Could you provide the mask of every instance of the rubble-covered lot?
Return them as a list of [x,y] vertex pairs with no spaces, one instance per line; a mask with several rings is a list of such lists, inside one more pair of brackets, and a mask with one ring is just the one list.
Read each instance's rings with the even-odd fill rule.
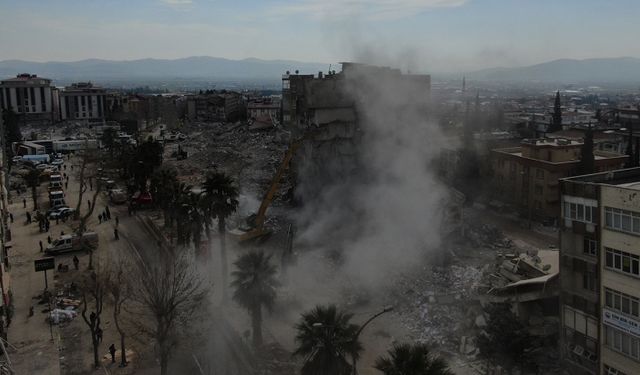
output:
[[[235,124],[207,123],[200,123],[187,125],[181,130],[188,135],[187,140],[177,143],[168,143],[165,147],[165,164],[175,166],[182,180],[192,184],[198,183],[202,178],[202,172],[207,170],[219,169],[237,178],[241,190],[259,196],[268,188],[275,172],[282,161],[289,144],[289,136],[286,131],[276,128],[272,128],[264,130],[249,130],[249,124],[240,122]],[[171,156],[179,147],[188,153],[188,157],[182,161]],[[280,189],[281,193],[287,191],[290,186],[287,182]]]

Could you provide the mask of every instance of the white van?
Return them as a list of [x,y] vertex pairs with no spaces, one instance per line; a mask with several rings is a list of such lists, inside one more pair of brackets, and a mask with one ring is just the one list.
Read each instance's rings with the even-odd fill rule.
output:
[[97,233],[93,232],[85,232],[82,236],[74,235],[64,235],[52,242],[47,248],[45,252],[50,255],[54,255],[65,252],[72,251],[85,250],[91,247],[95,248],[99,241]]

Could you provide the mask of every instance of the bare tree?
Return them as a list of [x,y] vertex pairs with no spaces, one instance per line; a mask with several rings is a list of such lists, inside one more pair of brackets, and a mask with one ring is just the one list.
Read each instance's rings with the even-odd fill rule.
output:
[[139,320],[141,330],[148,333],[155,342],[157,351],[160,358],[161,375],[166,375],[168,371],[168,363],[171,352],[178,345],[180,329],[187,327],[189,322],[194,318],[194,311],[201,303],[205,294],[201,281],[194,267],[191,266],[183,252],[170,251],[159,256],[156,261],[150,264],[141,260],[137,262],[136,279],[134,283],[134,300],[139,306],[144,318]]
[[113,316],[115,325],[120,337],[121,359],[121,366],[123,367],[127,365],[125,341],[126,333],[123,327],[123,318],[121,314],[125,303],[129,302],[132,295],[132,290],[131,279],[127,276],[132,273],[127,264],[126,260],[121,257],[116,263],[109,280],[109,292],[113,300]]
[[[91,179],[95,179],[97,176],[97,150],[91,149],[90,150],[87,142],[86,148],[80,155],[81,162],[79,171],[77,175],[78,176],[79,188],[78,201],[76,206],[76,210],[74,214],[74,219],[76,220],[80,218],[81,211],[84,195],[91,183]],[[88,213],[83,216],[79,228],[79,234],[85,231],[86,221],[93,211],[96,202],[96,198],[100,191],[101,184],[96,179],[96,189],[94,193]]]
[[[82,309],[81,314],[85,322],[90,330],[94,354],[94,365],[96,368],[100,367],[98,348],[99,347],[101,315],[103,310],[105,296],[107,292],[106,286],[109,284],[109,276],[108,272],[92,273],[84,275],[78,284],[80,289]],[[89,315],[86,314],[90,311]]]

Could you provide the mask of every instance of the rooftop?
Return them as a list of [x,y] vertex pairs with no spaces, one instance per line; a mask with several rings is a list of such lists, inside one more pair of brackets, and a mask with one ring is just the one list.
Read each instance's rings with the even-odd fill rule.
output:
[[635,190],[640,190],[640,167],[630,168],[598,173],[580,176],[571,177],[563,179],[563,181],[588,183],[610,185],[622,187]]
[[17,75],[15,76],[17,77],[13,78],[4,79],[0,82],[5,83],[24,83],[35,80],[41,80],[50,82],[51,80],[46,78],[38,77],[36,74],[22,73]]

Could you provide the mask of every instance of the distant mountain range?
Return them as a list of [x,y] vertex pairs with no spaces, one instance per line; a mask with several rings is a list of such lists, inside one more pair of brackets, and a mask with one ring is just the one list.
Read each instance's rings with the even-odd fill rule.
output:
[[282,60],[264,60],[253,58],[238,60],[210,57],[188,57],[174,60],[160,59],[145,59],[125,61],[119,61],[92,59],[70,62],[46,62],[42,63],[18,60],[10,60],[0,61],[0,77],[11,77],[21,73],[31,73],[58,81],[81,81],[85,80],[98,81],[138,80],[207,78],[213,80],[280,80],[281,76],[288,70],[292,72],[298,70],[302,73],[311,74],[328,70],[329,64],[310,63]]
[[[32,73],[52,79],[57,82],[85,81],[104,82],[148,81],[161,81],[203,79],[210,81],[258,81],[279,82],[281,75],[288,70],[292,72],[297,70],[305,74],[315,74],[319,71],[328,71],[329,64],[279,60],[264,60],[253,58],[238,60],[210,57],[188,57],[174,60],[160,59],[145,59],[125,61],[119,61],[92,59],[70,62],[46,62],[42,63],[17,60],[0,61],[0,77],[12,77],[19,73]],[[467,73],[467,78],[485,81],[523,82],[549,82],[572,83],[584,82],[603,83],[640,83],[640,59],[628,57],[577,60],[569,59],[562,59],[524,67],[494,68]]]
[[582,82],[601,83],[640,83],[640,59],[629,57],[603,58],[578,60],[572,59],[561,59],[534,65],[522,67],[502,68],[494,68],[477,71],[466,75],[472,79],[489,81],[532,82],[551,82],[574,83]]

